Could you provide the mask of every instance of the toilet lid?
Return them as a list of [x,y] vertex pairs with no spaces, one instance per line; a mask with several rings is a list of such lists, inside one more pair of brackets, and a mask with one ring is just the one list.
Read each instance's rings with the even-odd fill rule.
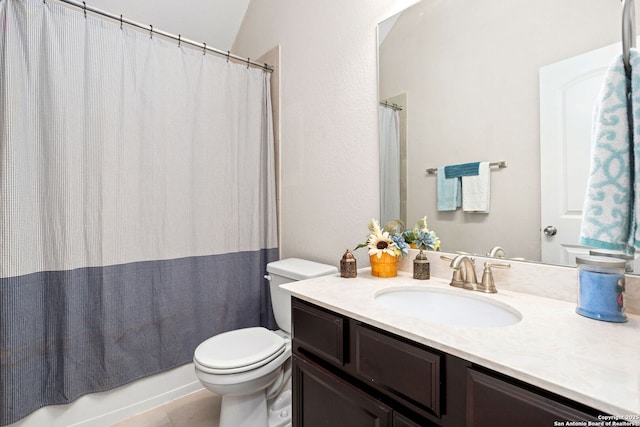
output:
[[285,350],[285,339],[266,328],[257,327],[229,331],[210,338],[200,344],[194,352],[194,360],[201,366],[210,370],[231,373],[257,368],[271,361]]

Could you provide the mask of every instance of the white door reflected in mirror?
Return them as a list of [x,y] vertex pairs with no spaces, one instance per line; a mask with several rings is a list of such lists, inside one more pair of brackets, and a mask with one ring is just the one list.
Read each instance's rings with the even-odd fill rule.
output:
[[592,118],[594,106],[607,69],[615,56],[620,54],[621,48],[618,43],[540,68],[540,126],[541,168],[541,259],[544,263],[575,266],[575,256],[588,254],[589,249],[578,242],[582,220],[582,212],[589,172]]

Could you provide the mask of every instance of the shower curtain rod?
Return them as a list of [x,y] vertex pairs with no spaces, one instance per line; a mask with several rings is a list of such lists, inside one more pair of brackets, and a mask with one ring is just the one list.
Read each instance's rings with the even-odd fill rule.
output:
[[[145,25],[135,21],[115,15],[97,8],[86,5],[86,2],[80,2],[72,0],[56,0],[63,3],[83,9],[85,16],[88,11],[114,20],[121,23],[121,28],[123,23],[140,29],[149,31],[151,36],[155,34],[178,41],[178,46],[183,43],[199,48],[203,49],[203,53],[207,51],[226,57],[228,61],[230,58],[235,60],[257,68],[261,68],[266,72],[270,73],[274,71],[274,67],[267,64],[261,64],[250,60],[250,58],[244,58],[230,53],[230,51],[225,52],[208,46],[204,43],[199,43],[189,39],[183,38],[179,35],[175,35],[161,30],[156,29],[151,25]],[[43,0],[44,4],[48,0]]]
[[396,111],[402,111],[403,109],[404,108],[400,105],[394,103],[390,103],[387,101],[380,101],[379,104],[387,108],[390,108]]

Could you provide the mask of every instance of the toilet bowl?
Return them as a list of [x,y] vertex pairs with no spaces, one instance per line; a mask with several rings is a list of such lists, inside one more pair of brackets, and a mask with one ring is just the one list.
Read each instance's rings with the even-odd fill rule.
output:
[[337,267],[294,258],[268,263],[265,279],[269,280],[272,304],[275,319],[281,330],[272,331],[262,327],[243,328],[222,333],[205,340],[196,348],[193,359],[196,375],[205,388],[222,396],[220,419],[219,427],[282,427],[289,426],[291,422],[291,342],[289,334],[291,329],[290,311],[291,307],[289,293],[279,288],[280,284],[324,275],[337,273]]
[[[291,354],[291,343],[287,337],[264,328],[256,327],[230,331],[210,338],[199,345],[194,354],[194,363],[197,377],[207,389],[222,396],[220,427],[229,426],[267,426],[267,400],[275,397],[285,387],[273,388],[274,384],[283,385],[287,381],[285,365]],[[280,425],[286,425],[286,417]]]

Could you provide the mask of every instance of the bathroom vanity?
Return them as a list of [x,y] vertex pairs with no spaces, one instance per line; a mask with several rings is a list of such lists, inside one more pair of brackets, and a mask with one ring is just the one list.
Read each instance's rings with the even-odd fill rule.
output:
[[392,288],[430,288],[445,292],[476,292],[450,289],[446,280],[414,281],[408,273],[400,272],[398,278],[376,279],[363,268],[356,279],[344,279],[334,276],[293,283],[283,286],[293,293],[293,426],[463,426],[566,425],[566,421],[605,422],[616,416],[632,425],[640,422],[640,368],[638,363],[640,328],[638,316],[630,315],[629,323],[615,324],[594,321],[575,314],[575,304],[537,296],[506,291],[477,297],[510,306],[522,319],[511,326],[489,327],[460,326],[424,320],[381,305],[375,297]]

